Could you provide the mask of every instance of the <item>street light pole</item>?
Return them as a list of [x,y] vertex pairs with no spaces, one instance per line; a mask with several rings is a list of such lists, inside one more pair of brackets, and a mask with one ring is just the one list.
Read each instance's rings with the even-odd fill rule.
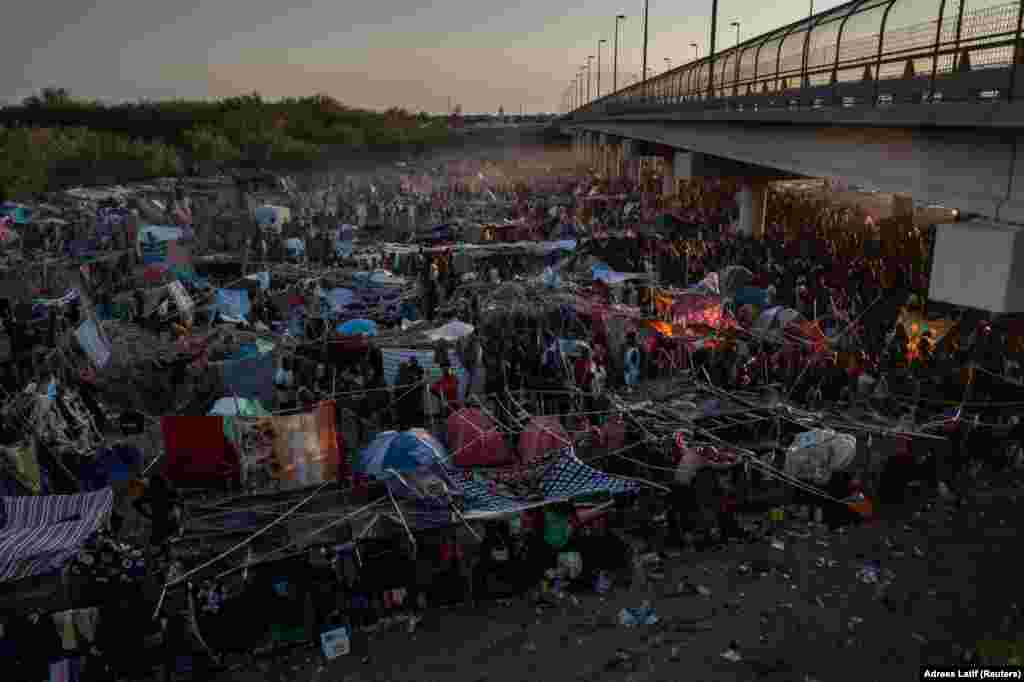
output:
[[614,37],[613,60],[613,92],[617,91],[618,48],[619,28],[619,22],[627,17],[622,14],[618,14],[615,19],[615,32]]
[[586,70],[587,68],[587,81],[586,96],[588,104],[591,100],[591,85],[592,73],[591,66],[594,56],[588,56],[587,60]]
[[714,90],[714,61],[716,45],[717,24],[718,4],[718,0],[712,0],[711,33],[710,38],[709,61],[709,87],[708,96],[711,97]]
[[647,64],[648,34],[648,20],[649,0],[644,0],[643,25],[643,40],[642,63],[642,71],[641,75],[643,86],[643,93],[646,98]]
[[694,60],[696,60],[698,56],[698,47],[697,43],[693,42],[695,43],[690,43],[690,45],[694,50]]
[[738,46],[740,39],[740,22],[736,21],[731,22],[731,26],[736,29],[736,46]]

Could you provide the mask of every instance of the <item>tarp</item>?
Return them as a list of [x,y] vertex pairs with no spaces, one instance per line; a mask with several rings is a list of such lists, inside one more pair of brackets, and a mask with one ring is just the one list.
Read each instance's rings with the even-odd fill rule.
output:
[[60,569],[79,552],[89,538],[105,524],[113,507],[113,491],[108,488],[98,492],[75,495],[8,497],[0,498],[0,520],[4,521],[0,529],[0,582],[9,582],[32,576],[46,574]]
[[744,286],[737,289],[735,293],[734,299],[736,306],[751,305],[762,307],[766,307],[769,303],[768,290],[761,288]]
[[557,416],[534,416],[520,435],[518,442],[518,449],[520,457],[523,462],[533,462],[542,459],[547,452],[572,446],[572,441],[562,426]]
[[463,408],[452,414],[447,421],[448,444],[451,449],[454,464],[464,467],[506,465],[515,462],[517,458],[514,451],[508,447],[503,436],[493,421],[476,408]]
[[238,472],[237,454],[229,447],[225,434],[223,418],[219,416],[164,416],[161,420],[161,429],[164,437],[165,451],[164,475],[171,481],[189,484],[218,484],[236,477]]
[[244,289],[217,289],[215,293],[215,298],[214,307],[225,319],[234,320],[245,320],[251,309],[248,290]]
[[32,220],[32,209],[26,206],[10,202],[6,202],[0,205],[0,216],[6,216],[12,218],[14,223],[22,225],[29,224]]
[[338,315],[343,313],[355,300],[355,294],[351,289],[343,288],[334,288],[323,292],[323,305],[328,315]]
[[100,335],[95,320],[89,318],[82,322],[75,333],[78,343],[96,367],[102,369],[108,364],[111,356],[109,344]]
[[[382,353],[385,382],[392,387],[396,382],[399,366],[413,356],[417,358],[419,366],[423,369],[425,381],[432,383],[442,377],[441,367],[435,362],[434,350],[419,350],[392,348],[382,349]],[[449,349],[449,356],[450,365],[459,382],[459,395],[460,401],[465,395],[467,380],[467,374],[458,357],[457,351]]]
[[273,383],[274,365],[273,355],[269,353],[262,353],[238,359],[225,360],[222,365],[224,394],[257,400],[265,405],[273,405],[274,395],[274,387]]
[[352,276],[357,285],[368,287],[402,287],[406,280],[382,269],[374,272],[356,272]]
[[378,328],[375,321],[364,319],[353,319],[345,322],[337,326],[336,331],[340,334],[348,336],[356,336],[360,335],[373,336],[377,336],[378,332]]
[[187,234],[181,227],[149,225],[140,228],[137,235],[138,253],[144,264],[162,263],[168,261],[169,243],[175,241],[183,239]]
[[855,436],[828,429],[815,429],[797,435],[793,445],[786,451],[785,472],[802,480],[811,481],[822,486],[827,483],[833,472],[847,470],[856,455],[856,440]]
[[322,403],[311,412],[295,415],[271,417],[274,461],[272,468],[284,488],[302,487],[337,480],[341,471],[341,454],[338,447],[333,403]]
[[287,252],[290,257],[300,257],[305,255],[306,249],[304,240],[297,238],[290,238],[285,241],[285,247]]
[[433,341],[444,339],[450,342],[454,342],[473,333],[475,326],[457,320],[453,320],[440,327],[426,332],[425,336]]
[[740,459],[735,453],[708,446],[688,447],[683,449],[683,454],[676,468],[676,481],[685,484],[689,484],[700,469],[704,468],[721,469],[730,468],[738,463]]
[[448,459],[448,451],[426,430],[417,428],[402,432],[394,431],[386,431],[379,433],[371,443],[360,453],[358,467],[361,472],[376,478],[387,478],[392,470],[397,472],[410,471],[436,464],[445,464]]
[[246,279],[256,281],[258,282],[262,291],[266,291],[270,288],[271,278],[270,272],[263,272],[255,273],[246,277]]
[[284,224],[291,220],[291,210],[286,207],[270,205],[265,205],[255,208],[253,212],[255,220],[260,227],[265,229],[272,228],[280,231]]
[[602,493],[615,494],[633,492],[639,489],[639,483],[611,475],[589,466],[578,459],[571,448],[564,448],[556,458],[544,468],[540,475],[539,489],[543,494],[543,498],[530,500],[498,494],[490,481],[475,479],[466,473],[461,473],[465,518],[473,520],[478,520],[516,514],[529,509],[541,507],[555,502]]

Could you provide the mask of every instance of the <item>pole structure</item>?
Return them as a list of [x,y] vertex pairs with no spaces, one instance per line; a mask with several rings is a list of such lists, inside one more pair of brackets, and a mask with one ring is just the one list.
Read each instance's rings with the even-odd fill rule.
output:
[[614,61],[613,72],[613,92],[617,92],[618,54],[619,24],[621,20],[625,19],[625,15],[620,14],[616,16],[615,25],[614,50],[613,61]]
[[588,105],[591,100],[591,89],[592,71],[591,67],[594,56],[588,56],[586,68],[587,72],[587,78],[586,97]]
[[712,0],[711,34],[710,39],[709,62],[709,87],[708,96],[712,98],[714,89],[714,62],[716,46],[717,21],[718,7],[718,0]]
[[607,42],[605,39],[601,39],[598,41],[597,56],[597,98],[600,99],[601,95],[601,45]]
[[646,81],[647,83],[647,61],[648,39],[648,22],[649,0],[644,0],[643,27],[643,40],[642,63],[642,74],[641,74],[643,94],[645,98],[647,94]]

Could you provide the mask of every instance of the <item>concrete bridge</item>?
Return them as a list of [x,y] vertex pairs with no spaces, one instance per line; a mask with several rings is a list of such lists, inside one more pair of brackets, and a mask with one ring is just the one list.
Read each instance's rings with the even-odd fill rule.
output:
[[[1024,163],[1017,162],[1024,132],[1024,1],[965,5],[967,0],[855,0],[571,109],[561,120],[563,132],[572,135],[577,150],[608,173],[622,173],[624,161],[653,155],[668,159],[671,179],[727,175],[746,179],[739,198],[741,231],[763,234],[767,182],[793,177],[834,177],[958,209],[987,219],[944,227],[937,240],[933,281],[937,272],[946,282],[941,300],[1002,312],[1024,310],[1024,240],[1015,224],[1024,224]],[[960,238],[968,228],[974,238]]]

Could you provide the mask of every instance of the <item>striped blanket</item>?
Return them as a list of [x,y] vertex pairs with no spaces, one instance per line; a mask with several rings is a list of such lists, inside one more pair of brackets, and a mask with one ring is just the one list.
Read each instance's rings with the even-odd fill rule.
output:
[[102,527],[108,518],[113,506],[113,490],[107,488],[101,491],[87,494],[14,497],[0,497],[0,520],[3,524],[0,528],[0,582],[14,581],[59,570],[69,560],[73,558],[89,538]]

